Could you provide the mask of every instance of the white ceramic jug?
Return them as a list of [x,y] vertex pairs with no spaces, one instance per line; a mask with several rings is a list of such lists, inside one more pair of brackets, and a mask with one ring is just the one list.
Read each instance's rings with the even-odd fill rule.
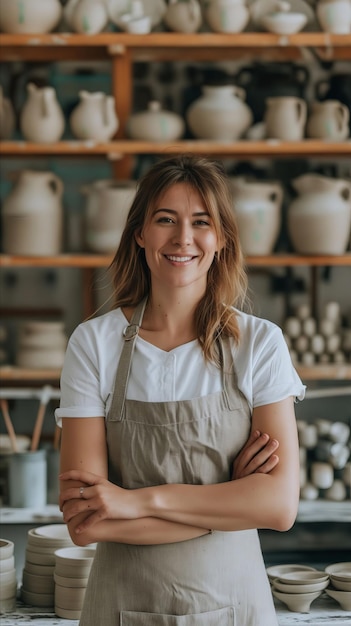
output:
[[58,24],[62,15],[62,6],[59,0],[22,0],[18,1],[10,0],[0,0],[0,31],[8,33],[25,33],[36,34],[47,33],[53,30]]
[[0,85],[0,140],[6,140],[11,139],[15,129],[15,124],[16,122],[14,110],[11,101],[3,95],[3,91]]
[[251,110],[244,101],[246,95],[243,88],[232,85],[225,85],[223,86],[204,86],[202,89],[203,95],[190,105],[186,113],[186,118],[190,129],[194,136],[201,139],[209,139],[227,142],[239,139],[248,129],[252,123],[253,117]]
[[[143,15],[150,18],[150,24],[151,28],[158,26],[161,22],[167,10],[167,5],[165,0],[138,0],[142,5]],[[121,27],[121,17],[124,15],[131,14],[133,9],[133,3],[136,0],[106,0],[110,20],[118,26]]]
[[335,34],[349,34],[351,31],[351,0],[319,0],[316,7],[316,14],[321,27],[323,31]]
[[279,182],[253,181],[240,177],[230,179],[233,192],[234,204],[234,211],[237,217],[241,244],[245,255],[267,255],[272,252],[280,231],[281,223],[281,208],[283,197],[283,189]]
[[119,124],[115,108],[115,101],[113,96],[109,96],[101,92],[96,92],[90,93],[84,90],[79,92],[80,101],[73,111],[70,117],[70,125],[73,135],[77,138],[83,140],[91,140],[103,142],[111,139],[117,131]]
[[118,247],[123,229],[126,221],[127,215],[136,193],[136,183],[132,181],[99,180],[82,188],[82,192],[86,195],[85,214],[85,235],[86,245],[88,249],[94,252],[105,254],[114,253]]
[[202,16],[201,7],[198,0],[188,0],[184,2],[184,0],[170,0],[167,10],[164,16],[163,20],[170,30],[177,32],[194,33],[200,29],[202,22]]
[[64,9],[64,17],[69,27],[74,31],[78,33],[95,34],[103,31],[107,24],[109,18],[105,0],[69,0]]
[[249,21],[250,16],[250,12],[245,0],[208,0],[205,6],[205,17],[208,24],[213,32],[226,33],[237,33],[243,31]]
[[38,87],[33,83],[28,83],[27,88],[28,96],[20,115],[20,126],[22,133],[26,140],[41,143],[53,143],[57,141],[62,137],[65,126],[65,121],[63,112],[58,102],[54,88],[50,87]]
[[2,211],[3,231],[3,247],[5,253],[16,255],[49,256],[59,254],[62,245],[63,215],[62,199],[63,185],[61,179],[51,172],[23,170],[9,195],[5,198]]
[[181,138],[184,133],[185,125],[183,118],[174,112],[163,110],[159,101],[151,101],[148,105],[148,110],[131,115],[128,121],[127,128],[128,135],[133,139],[153,142],[174,141]]
[[351,218],[351,183],[345,180],[326,177],[318,174],[305,174],[295,179],[292,184],[299,195],[293,200],[288,208],[287,217],[288,231],[294,250],[301,254],[315,254],[336,255],[345,253],[350,238]]
[[279,139],[283,141],[300,141],[304,136],[305,127],[307,116],[307,106],[305,101],[300,98],[289,96],[280,97],[267,98],[266,103],[266,108],[264,116],[264,122],[266,131],[266,137],[272,139]]
[[311,112],[308,118],[306,126],[306,136],[310,138],[321,139],[327,139],[337,141],[341,141],[347,139],[349,135],[349,123],[350,113],[348,107],[342,103],[336,100],[327,100],[322,102],[313,102],[311,108]]

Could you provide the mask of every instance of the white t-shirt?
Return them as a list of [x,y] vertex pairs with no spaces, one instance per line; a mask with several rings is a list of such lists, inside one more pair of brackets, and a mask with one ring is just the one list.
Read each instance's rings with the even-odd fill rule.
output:
[[[61,397],[60,406],[55,413],[56,421],[60,426],[62,417],[97,417],[106,415],[111,402],[116,371],[123,345],[123,332],[128,323],[120,308],[101,316],[82,323],[74,331],[69,341],[61,377]],[[238,319],[241,340],[238,345],[231,339],[232,351],[239,388],[247,399],[251,409],[258,406],[276,402],[291,396],[303,400],[305,389],[292,364],[288,349],[280,328],[272,322],[238,311]],[[150,402],[185,400],[210,394],[222,390],[221,372],[215,365],[205,361],[199,343],[195,340],[166,352],[138,337],[136,342],[126,394],[128,399]]]

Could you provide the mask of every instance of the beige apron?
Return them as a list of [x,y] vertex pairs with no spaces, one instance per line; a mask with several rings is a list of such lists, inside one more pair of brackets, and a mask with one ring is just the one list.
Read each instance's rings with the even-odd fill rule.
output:
[[[256,530],[214,533],[195,539],[171,544],[145,546],[105,542],[98,545],[87,588],[80,626],[277,626],[278,624]],[[238,389],[228,340],[221,342],[223,391],[185,401],[146,403],[125,398],[134,347],[145,306],[143,301],[137,308],[124,336],[125,342],[117,371],[113,398],[106,422],[109,462],[109,480],[126,489],[131,489],[168,483],[204,484],[219,483],[230,480],[232,461],[248,438],[251,419],[248,403]]]

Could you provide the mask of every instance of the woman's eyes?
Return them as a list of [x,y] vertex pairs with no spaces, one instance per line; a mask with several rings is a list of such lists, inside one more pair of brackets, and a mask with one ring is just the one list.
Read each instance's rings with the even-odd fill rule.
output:
[[[157,223],[173,224],[175,223],[175,219],[168,217],[164,216],[157,219]],[[193,222],[194,227],[195,226],[209,226],[211,225],[209,221],[201,219],[198,219]]]

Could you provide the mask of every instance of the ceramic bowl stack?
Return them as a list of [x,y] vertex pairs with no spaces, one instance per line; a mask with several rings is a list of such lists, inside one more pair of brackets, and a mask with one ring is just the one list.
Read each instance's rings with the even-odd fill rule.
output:
[[69,547],[74,545],[69,535],[66,524],[54,524],[31,529],[28,531],[25,561],[23,572],[21,592],[21,597],[24,603],[39,607],[54,607],[54,581],[55,551],[60,548]]
[[12,611],[15,607],[16,603],[17,585],[15,565],[14,554],[14,543],[5,539],[0,539],[0,613],[4,613],[8,611]]
[[290,611],[296,612],[309,613],[312,602],[320,596],[329,584],[329,574],[324,571],[298,569],[294,571],[287,571],[279,574],[272,582],[272,591],[273,595],[286,605]]
[[328,573],[330,578],[330,586],[326,589],[326,593],[340,604],[341,608],[346,611],[351,611],[351,562],[343,562],[330,565],[324,569]]
[[91,567],[95,553],[95,545],[87,547],[76,547],[60,549],[56,551],[55,556],[56,561],[54,573],[55,587],[55,612],[57,616],[68,619],[79,619],[84,600],[85,592]]

